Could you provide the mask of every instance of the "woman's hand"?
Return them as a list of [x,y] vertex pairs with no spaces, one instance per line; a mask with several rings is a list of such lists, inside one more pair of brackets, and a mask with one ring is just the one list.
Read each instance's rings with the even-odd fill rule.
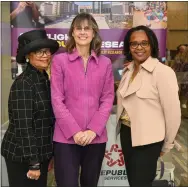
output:
[[85,132],[84,130],[84,135],[85,135],[81,140],[80,139],[81,143],[82,146],[89,145],[93,140],[96,136],[96,133],[90,130],[86,130]]
[[28,6],[26,2],[19,2],[17,9],[19,13],[25,10],[25,7]]
[[161,157],[166,153],[162,152],[160,153],[160,157]]
[[89,145],[93,140],[96,136],[96,133],[90,130],[87,130],[83,132],[81,131],[77,133],[73,136],[75,143],[82,146]]
[[81,145],[82,145],[80,140],[86,135],[83,134],[85,133],[81,131],[77,133],[73,136],[73,138],[76,144]]
[[28,180],[29,179],[38,180],[39,179],[41,172],[40,174],[40,170],[29,170],[27,173]]

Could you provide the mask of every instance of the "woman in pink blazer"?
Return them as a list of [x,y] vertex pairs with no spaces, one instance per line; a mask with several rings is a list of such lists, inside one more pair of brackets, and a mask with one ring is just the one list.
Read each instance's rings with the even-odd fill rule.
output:
[[56,55],[53,59],[51,70],[51,86],[52,104],[56,119],[54,135],[54,150],[55,172],[56,181],[58,187],[78,187],[79,168],[81,167],[80,182],[81,186],[88,187],[96,187],[97,185],[106,145],[107,137],[106,124],[112,108],[114,96],[114,81],[111,61],[107,57],[100,55],[101,47],[101,40],[97,23],[91,15],[86,13],[81,13],[74,18],[69,31],[69,39],[66,45],[67,52]]
[[178,94],[178,85],[175,73],[171,68],[158,61],[158,51],[159,53],[157,37],[152,30],[144,26],[139,26],[129,30],[124,40],[124,53],[129,61],[132,62],[124,69],[121,82],[117,91],[117,99],[118,97],[117,106],[117,135],[120,131],[120,138],[125,161],[126,169],[129,182],[131,187],[151,187],[156,174],[156,170],[158,157],[173,148],[173,143],[181,122],[180,104]]

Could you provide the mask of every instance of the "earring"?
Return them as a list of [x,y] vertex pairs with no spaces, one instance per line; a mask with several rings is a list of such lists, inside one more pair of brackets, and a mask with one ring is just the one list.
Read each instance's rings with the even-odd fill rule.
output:
[[26,62],[29,62],[29,60],[30,59],[26,58]]

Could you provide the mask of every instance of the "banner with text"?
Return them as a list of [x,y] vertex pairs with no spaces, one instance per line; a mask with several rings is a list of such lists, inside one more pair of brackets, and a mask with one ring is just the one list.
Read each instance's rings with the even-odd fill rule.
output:
[[100,30],[100,34],[103,40],[101,53],[109,57],[112,61],[112,63],[118,63],[124,59],[123,50],[123,44],[124,38],[128,30],[134,26],[143,25],[150,27],[156,33],[159,43],[160,57],[163,61],[166,55],[166,39],[167,17],[166,2],[70,2],[66,1],[58,2],[40,2],[36,1],[24,2],[15,1],[10,3],[11,4],[10,11],[11,24],[12,58],[12,77],[13,79],[22,72],[24,67],[18,65],[15,59],[17,48],[17,37],[24,32],[35,29],[46,29],[49,37],[50,38],[57,40],[60,46],[58,53],[65,51],[65,47],[71,22],[76,15],[81,12],[87,12],[92,14],[98,23]]

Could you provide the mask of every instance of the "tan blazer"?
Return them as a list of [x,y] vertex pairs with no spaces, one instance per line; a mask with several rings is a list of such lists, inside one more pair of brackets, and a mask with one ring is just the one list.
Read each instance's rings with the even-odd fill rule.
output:
[[181,114],[179,98],[178,93],[178,85],[176,76],[173,70],[169,66],[164,65],[155,58],[149,57],[142,65],[141,63],[140,69],[133,81],[128,88],[128,83],[134,69],[134,62],[131,63],[124,69],[122,78],[119,87],[117,91],[117,130],[117,135],[120,130],[120,124],[119,119],[124,107],[127,111],[131,121],[131,126],[132,146],[136,146],[149,144],[157,142],[164,140],[164,143],[162,151],[167,152],[174,147],[173,143],[181,122]]

